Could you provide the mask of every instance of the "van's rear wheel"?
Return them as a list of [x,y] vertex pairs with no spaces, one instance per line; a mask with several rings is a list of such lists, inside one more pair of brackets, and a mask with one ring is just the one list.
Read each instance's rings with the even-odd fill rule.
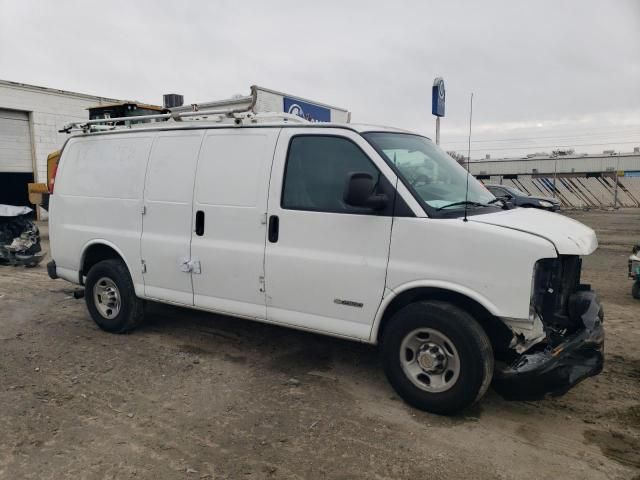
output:
[[466,312],[448,303],[437,301],[424,301],[408,305],[395,314],[384,331],[382,349],[384,369],[389,381],[401,397],[408,403],[420,409],[440,414],[452,414],[472,404],[484,395],[492,379],[494,362],[493,353],[488,337],[477,321]]
[[136,296],[134,286],[127,267],[121,260],[109,259],[96,263],[88,272],[85,285],[85,300],[91,317],[101,329],[114,333],[124,333],[136,327],[142,321],[144,313],[143,301]]

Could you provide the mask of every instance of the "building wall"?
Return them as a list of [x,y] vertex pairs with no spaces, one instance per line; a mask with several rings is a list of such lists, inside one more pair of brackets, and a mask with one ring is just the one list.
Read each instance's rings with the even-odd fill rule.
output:
[[640,177],[613,177],[612,175],[596,177],[576,176],[563,176],[554,178],[550,176],[535,176],[518,174],[516,178],[507,178],[496,176],[480,179],[485,184],[499,184],[514,187],[532,196],[538,196],[553,197],[559,200],[564,208],[601,208],[622,207],[640,207]]
[[631,153],[629,154],[607,155],[592,155],[577,157],[539,158],[504,160],[472,161],[469,165],[470,172],[474,175],[508,175],[517,174],[530,175],[534,173],[542,174],[565,173],[593,173],[617,170],[622,171],[640,171],[640,153]]
[[75,121],[89,120],[87,107],[119,101],[114,99],[99,97],[0,80],[0,108],[9,109],[28,112],[32,139],[35,181],[46,183],[46,159],[48,154],[60,148],[69,135],[57,132],[66,124]]

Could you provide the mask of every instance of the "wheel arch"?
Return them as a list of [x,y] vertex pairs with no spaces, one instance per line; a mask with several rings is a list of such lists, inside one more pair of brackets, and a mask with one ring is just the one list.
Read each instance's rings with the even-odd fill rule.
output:
[[83,280],[92,266],[103,260],[112,259],[117,259],[122,260],[131,275],[131,268],[123,252],[115,245],[107,240],[97,239],[87,242],[83,248],[80,264],[79,273],[79,278],[80,284],[84,284]]
[[477,320],[489,338],[495,351],[505,350],[512,338],[512,332],[499,318],[495,313],[497,309],[491,302],[474,292],[464,288],[451,285],[433,284],[410,284],[395,290],[383,300],[372,328],[370,340],[373,343],[378,343],[384,334],[384,330],[395,313],[405,306],[419,301],[436,300],[450,303],[464,310]]

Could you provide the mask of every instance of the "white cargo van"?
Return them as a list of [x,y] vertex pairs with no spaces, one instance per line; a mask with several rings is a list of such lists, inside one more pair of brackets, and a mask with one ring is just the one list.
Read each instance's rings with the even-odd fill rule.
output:
[[89,314],[102,329],[122,334],[142,322],[145,300],[168,303],[380,345],[386,376],[402,398],[415,407],[438,413],[453,413],[481,398],[492,380],[501,393],[517,398],[562,393],[578,382],[601,371],[603,363],[602,310],[595,294],[580,282],[581,257],[598,248],[594,231],[559,214],[530,209],[504,209],[502,203],[426,137],[395,129],[348,124],[318,124],[277,119],[242,118],[236,115],[232,122],[168,121],[139,127],[73,135],[64,146],[51,201],[50,230],[52,260],[48,266],[50,276],[83,285]]

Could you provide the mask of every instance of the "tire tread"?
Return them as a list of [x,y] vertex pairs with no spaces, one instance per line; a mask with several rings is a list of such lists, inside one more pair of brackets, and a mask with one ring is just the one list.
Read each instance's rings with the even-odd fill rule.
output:
[[[97,263],[89,270],[85,287],[85,298],[90,314],[99,327],[107,331],[120,334],[129,332],[141,324],[144,318],[144,302],[135,295],[135,288],[128,269],[122,260],[116,259],[107,259]],[[103,276],[103,275],[112,276],[120,291],[121,300],[123,304],[122,313],[126,313],[121,322],[114,326],[110,326],[105,323],[102,318],[93,305],[93,295],[91,290],[94,282],[94,277]]]
[[[437,300],[424,300],[407,305],[395,313],[382,339],[383,364],[387,377],[394,388],[406,402],[418,408],[440,414],[452,414],[477,402],[486,392],[490,385],[493,376],[494,362],[493,350],[489,338],[480,324],[466,311],[450,303]],[[402,338],[412,329],[421,326],[441,329],[450,339],[452,335],[458,336],[465,345],[455,345],[459,351],[462,346],[472,358],[477,358],[480,362],[471,364],[468,368],[465,383],[453,386],[451,390],[439,393],[431,393],[420,390],[406,378],[400,365],[398,349]],[[443,323],[443,318],[452,323]]]

